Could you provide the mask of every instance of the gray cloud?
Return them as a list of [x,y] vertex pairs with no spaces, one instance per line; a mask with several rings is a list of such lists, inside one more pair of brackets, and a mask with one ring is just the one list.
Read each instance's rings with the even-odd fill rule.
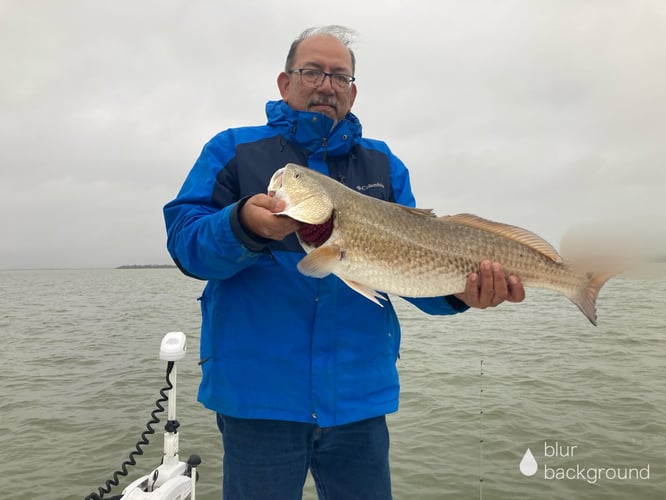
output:
[[530,228],[556,244],[569,227],[617,218],[654,227],[654,239],[664,243],[666,176],[663,132],[666,115],[666,5],[660,0],[407,2],[394,0],[377,4],[340,0],[331,14],[331,4],[297,0],[286,4],[255,0],[233,4],[201,1],[25,2],[14,0],[0,6],[2,78],[0,82],[0,223],[3,228],[0,268],[95,266],[167,262],[161,207],[174,196],[205,141],[226,127],[264,122],[264,101],[279,98],[275,82],[290,42],[306,26],[340,22],[360,31],[357,44],[359,96],[354,108],[368,136],[384,139],[409,166],[418,203],[442,214],[465,211]]

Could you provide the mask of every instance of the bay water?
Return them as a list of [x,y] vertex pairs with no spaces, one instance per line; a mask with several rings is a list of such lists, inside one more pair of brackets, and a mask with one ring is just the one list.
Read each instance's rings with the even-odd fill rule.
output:
[[[402,391],[400,412],[389,416],[394,499],[666,499],[666,265],[656,265],[649,278],[616,277],[604,287],[598,301],[599,326],[594,328],[568,300],[553,292],[529,289],[526,302],[449,317],[429,317],[399,298],[394,299],[403,326],[400,370]],[[105,483],[136,446],[165,383],[166,363],[158,358],[161,337],[170,330],[187,334],[188,353],[177,365],[177,407],[181,459],[197,453],[202,459],[196,497],[202,500],[220,499],[222,447],[214,415],[196,402],[200,313],[197,300],[204,284],[172,269],[134,269],[0,270],[0,499],[20,500],[38,498],[81,499]],[[160,463],[164,414],[148,447],[110,495],[119,494],[126,485]],[[307,480],[304,499],[316,499],[312,480]]]

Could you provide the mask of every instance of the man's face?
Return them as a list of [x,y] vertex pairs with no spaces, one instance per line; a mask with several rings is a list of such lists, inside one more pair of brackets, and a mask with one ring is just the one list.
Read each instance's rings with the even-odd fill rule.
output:
[[[329,77],[325,77],[323,82],[320,86],[315,88],[304,85],[298,72],[290,73],[282,72],[278,77],[278,86],[283,100],[292,108],[302,111],[320,112],[335,120],[342,120],[351,109],[356,96],[356,87],[353,83],[344,89],[337,88]],[[328,73],[332,73],[353,76],[351,56],[347,47],[334,37],[326,35],[317,35],[304,40],[298,45],[293,65],[289,70],[308,69],[319,70]]]

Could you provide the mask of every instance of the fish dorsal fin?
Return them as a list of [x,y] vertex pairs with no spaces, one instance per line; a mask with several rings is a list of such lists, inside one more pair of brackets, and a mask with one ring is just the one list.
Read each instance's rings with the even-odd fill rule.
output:
[[414,215],[426,217],[436,217],[436,215],[433,211],[432,209],[426,209],[410,207],[402,205],[399,205],[402,209]]
[[542,254],[557,263],[561,263],[562,259],[558,252],[553,248],[551,244],[532,232],[516,226],[495,222],[470,214],[463,213],[454,215],[441,217],[441,219],[479,229],[491,232],[518,242]]

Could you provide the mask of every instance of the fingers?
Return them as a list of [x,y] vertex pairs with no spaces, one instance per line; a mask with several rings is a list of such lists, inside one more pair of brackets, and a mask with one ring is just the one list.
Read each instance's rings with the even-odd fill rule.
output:
[[513,275],[506,277],[501,264],[488,261],[480,262],[479,273],[471,273],[468,277],[466,284],[465,291],[461,294],[455,295],[461,300],[471,307],[484,309],[490,307],[494,307],[505,301],[515,302],[519,302],[523,300],[525,296],[525,292],[522,284],[519,278]]
[[479,302],[479,307],[493,307],[506,300],[508,293],[508,286],[500,263],[492,263],[485,261],[480,264],[480,279]]
[[512,275],[507,279],[508,287],[508,295],[507,300],[515,303],[523,301],[525,297],[525,291],[521,281],[518,277]]
[[256,194],[248,199],[244,207],[248,205],[265,209],[273,213],[277,213],[284,209],[285,205],[284,200],[279,199],[275,197],[264,194]]
[[279,240],[296,231],[300,225],[297,221],[288,217],[276,217],[275,214],[280,212],[284,209],[285,205],[284,201],[264,194],[258,194],[249,198],[241,208],[239,214],[241,224],[249,231],[264,238]]

